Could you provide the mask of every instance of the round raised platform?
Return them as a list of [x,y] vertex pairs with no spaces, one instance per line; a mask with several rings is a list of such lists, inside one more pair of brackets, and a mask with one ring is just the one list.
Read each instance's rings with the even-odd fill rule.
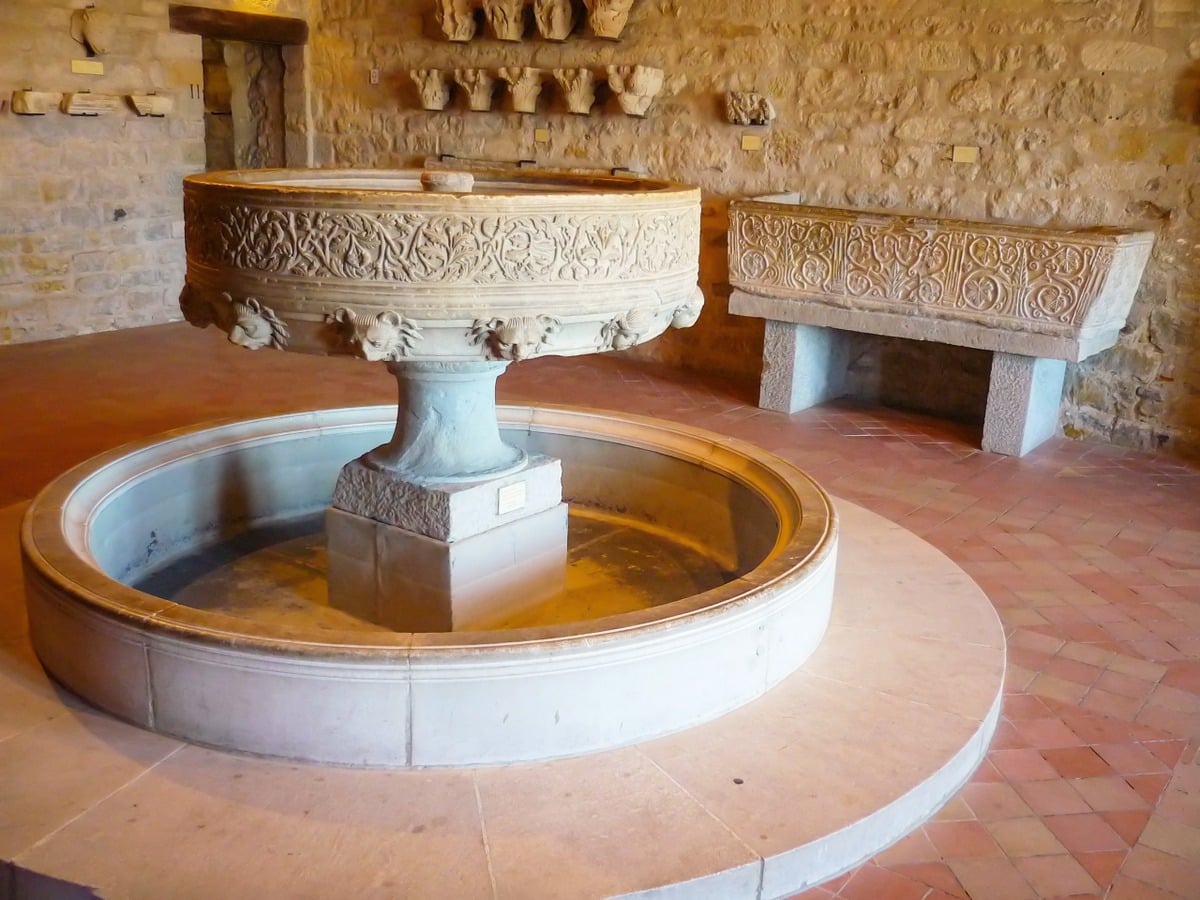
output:
[[[3,856],[14,863],[12,882],[18,892],[47,886],[35,873],[89,886],[99,895],[195,897],[336,896],[587,898],[623,895],[762,900],[787,896],[854,866],[919,824],[959,788],[982,759],[999,714],[1004,662],[1003,630],[987,598],[961,569],[917,536],[855,505],[837,502],[841,531],[833,612],[827,635],[806,665],[757,700],[717,720],[649,742],[575,759],[474,769],[358,770],[248,757],[184,744],[80,706],[47,683],[26,648],[0,643],[0,690],[9,709],[38,724],[5,741],[5,770],[24,787],[5,815],[10,826]],[[19,604],[15,530],[22,508],[0,509],[2,603]]]
[[836,519],[827,498],[800,470],[758,449],[723,437],[651,420],[547,407],[501,409],[503,437],[524,449],[563,460],[563,498],[597,513],[663,532],[719,561],[729,580],[715,588],[635,611],[564,624],[490,631],[414,634],[261,621],[184,606],[130,587],[158,569],[242,529],[301,517],[325,508],[341,465],[387,437],[395,418],[393,406],[325,411],[199,428],[112,451],[56,479],[32,503],[22,534],[31,639],[39,658],[62,683],[97,705],[141,727],[211,746],[304,760],[367,766],[468,766],[570,756],[647,740],[715,718],[758,697],[797,668],[817,647],[829,619],[837,538]]

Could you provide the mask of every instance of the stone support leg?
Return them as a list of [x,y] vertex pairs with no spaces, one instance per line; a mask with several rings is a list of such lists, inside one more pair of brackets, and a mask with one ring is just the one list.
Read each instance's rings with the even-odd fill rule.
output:
[[792,413],[840,396],[844,393],[844,380],[848,362],[844,334],[834,329],[784,322],[768,319],[765,323],[763,370],[760,385],[759,407],[787,413]]
[[1066,367],[1066,361],[998,352],[993,357],[981,448],[987,451],[1012,456],[1023,456],[1057,432]]

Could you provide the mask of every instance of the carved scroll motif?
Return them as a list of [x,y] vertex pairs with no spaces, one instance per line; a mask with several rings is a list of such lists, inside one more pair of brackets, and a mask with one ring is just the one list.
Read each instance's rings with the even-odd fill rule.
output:
[[507,319],[477,320],[468,335],[472,343],[483,346],[490,359],[518,361],[536,356],[549,338],[561,328],[561,321],[549,315],[519,316]]
[[737,216],[731,236],[736,279],[748,285],[787,287],[803,294],[906,305],[1019,320],[1079,325],[1100,288],[1100,274],[1109,270],[1113,249],[1056,239],[942,226],[938,221],[896,217],[864,220],[824,219],[800,214],[783,216],[756,212]]
[[578,215],[441,215],[330,210],[281,209],[203,204],[185,195],[188,256],[205,265],[255,270],[276,275],[427,284],[558,283],[609,281],[690,268],[694,263],[686,251],[698,241],[699,219],[695,211]]

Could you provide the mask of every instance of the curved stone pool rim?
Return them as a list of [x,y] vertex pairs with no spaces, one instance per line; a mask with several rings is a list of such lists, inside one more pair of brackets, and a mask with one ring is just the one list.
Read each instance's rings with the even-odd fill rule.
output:
[[[446,634],[375,634],[286,630],[182,606],[138,591],[108,573],[124,569],[136,577],[139,509],[172,509],[190,490],[250,504],[253,522],[293,515],[327,503],[323,479],[390,429],[396,412],[389,406],[318,411],[180,430],[103,454],[56,479],[34,500],[22,526],[22,541],[32,642],[43,663],[64,685],[102,708],[148,729],[227,749],[331,763],[376,766],[451,766],[501,763],[575,755],[641,741],[706,721],[754,699],[797,668],[817,646],[829,620],[838,525],[828,497],[800,470],[757,448],[706,432],[644,418],[555,407],[502,407],[500,427],[510,435],[633,448],[659,467],[692,466],[725,479],[774,516],[775,537],[763,559],[721,587],[649,609],[565,626]],[[227,495],[200,476],[215,472],[242,478]],[[172,546],[169,529],[149,528],[148,557],[156,540]],[[221,509],[209,506],[193,516],[218,528]],[[275,486],[258,484],[264,471],[287,472]],[[305,452],[319,461],[320,477],[304,469]]]

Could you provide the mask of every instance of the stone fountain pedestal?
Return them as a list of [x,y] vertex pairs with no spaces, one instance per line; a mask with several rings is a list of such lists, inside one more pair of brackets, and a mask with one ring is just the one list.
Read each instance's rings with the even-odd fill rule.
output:
[[529,455],[501,440],[496,418],[495,381],[508,362],[390,363],[400,390],[396,430],[391,441],[347,464],[340,472],[326,520],[330,604],[360,618],[404,632],[442,632],[484,628],[558,592],[563,584],[567,554],[567,504],[562,501],[561,462],[543,455]]

